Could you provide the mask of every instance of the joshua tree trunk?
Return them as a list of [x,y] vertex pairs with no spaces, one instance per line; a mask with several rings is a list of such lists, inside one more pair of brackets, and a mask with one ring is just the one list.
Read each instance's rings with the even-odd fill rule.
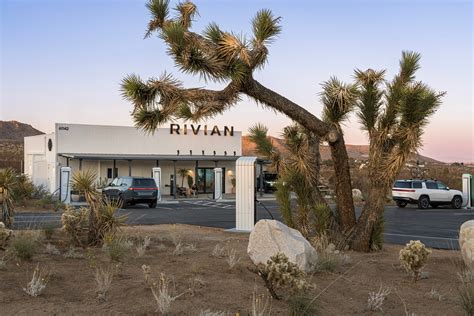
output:
[[383,214],[388,190],[387,186],[376,181],[371,181],[371,185],[369,189],[367,201],[363,208],[362,212],[355,227],[354,238],[352,242],[352,249],[358,251],[363,251],[367,252],[371,250],[372,236],[375,224],[382,214]]
[[327,140],[331,148],[331,152],[334,163],[334,170],[337,177],[336,190],[336,201],[341,221],[341,227],[344,232],[350,231],[356,224],[352,194],[352,189],[348,157],[342,133],[334,127],[327,124],[303,108],[277,93],[265,87],[255,80],[251,78],[242,86],[241,91],[252,97],[259,102],[270,105],[273,108],[285,114],[290,118],[303,126],[310,131]]
[[344,139],[342,136],[336,142],[329,143],[334,164],[334,169],[336,177],[335,190],[338,210],[340,217],[340,222],[343,232],[348,233],[353,229],[356,223],[356,219],[354,209],[349,161]]

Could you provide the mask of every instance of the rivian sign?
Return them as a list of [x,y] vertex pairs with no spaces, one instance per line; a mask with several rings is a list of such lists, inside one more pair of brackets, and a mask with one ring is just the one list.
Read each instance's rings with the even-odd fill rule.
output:
[[232,125],[231,127],[225,126],[224,127],[223,131],[219,130],[219,127],[216,125],[213,126],[211,130],[207,125],[202,125],[204,126],[198,125],[190,124],[189,129],[187,123],[182,126],[178,124],[170,124],[170,134],[187,135],[188,133],[191,134],[198,135],[199,131],[202,131],[204,135],[234,136],[234,128]]

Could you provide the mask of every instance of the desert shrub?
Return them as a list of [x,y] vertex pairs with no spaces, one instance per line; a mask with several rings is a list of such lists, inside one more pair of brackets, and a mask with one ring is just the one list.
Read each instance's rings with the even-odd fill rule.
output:
[[326,233],[323,233],[309,240],[317,252],[318,254],[318,258],[314,264],[313,268],[315,272],[330,271],[335,271],[340,267],[348,264],[351,262],[351,258],[340,250],[338,250],[334,243],[331,242],[330,239]]
[[271,308],[272,306],[271,297],[267,295],[263,294],[258,294],[256,288],[254,288],[253,295],[252,294],[251,310],[250,315],[253,316],[260,316],[271,315]]
[[13,224],[14,214],[14,201],[13,192],[16,182],[16,174],[15,169],[10,168],[0,170],[0,221],[4,223],[7,228],[11,228]]
[[33,275],[31,281],[29,281],[27,285],[23,290],[30,296],[36,297],[37,296],[41,294],[41,293],[46,287],[49,277],[49,273],[44,268],[40,269],[38,264],[34,270]]
[[57,247],[53,245],[50,243],[49,242],[46,246],[45,251],[46,254],[55,255],[59,255],[60,253]]
[[460,298],[459,303],[462,308],[466,314],[470,316],[474,315],[474,282],[465,282],[467,283],[462,283],[458,290],[459,296]]
[[320,309],[317,305],[317,301],[306,295],[292,295],[288,300],[288,308],[290,316],[305,316],[320,315]]
[[96,216],[96,221],[97,233],[99,240],[103,240],[107,235],[116,235],[119,229],[123,225],[127,218],[128,217],[124,215],[116,216],[116,213],[119,208],[118,203],[107,199],[98,204],[97,208],[98,212]]
[[62,229],[68,236],[72,245],[82,245],[83,243],[82,238],[81,240],[82,232],[87,228],[87,219],[89,211],[87,208],[83,208],[77,209],[71,206],[67,206],[61,217]]
[[122,262],[130,252],[130,250],[133,245],[126,237],[120,236],[109,235],[105,237],[104,242],[102,249],[108,256],[112,262]]
[[68,250],[63,255],[64,258],[71,259],[83,259],[84,257],[85,256],[81,253],[76,251],[75,247],[71,246],[70,246]]
[[28,199],[30,199],[33,195],[35,191],[35,187],[34,185],[27,175],[22,174],[18,174],[17,176],[16,174],[16,181],[12,194],[15,200],[18,201]]
[[414,241],[412,240],[402,249],[400,251],[399,255],[399,259],[401,263],[405,270],[413,275],[414,281],[418,281],[421,276],[421,270],[425,265],[431,252],[431,250],[427,249],[423,243],[418,240]]
[[233,248],[227,252],[226,261],[228,264],[230,270],[231,270],[237,265],[241,258],[236,255],[236,250]]
[[160,273],[158,281],[153,280],[150,267],[146,265],[142,265],[142,270],[144,274],[145,280],[146,283],[151,290],[156,302],[157,309],[161,314],[165,314],[169,313],[171,306],[172,302],[184,294],[174,295],[171,286],[172,281],[164,273]]
[[382,307],[383,304],[388,295],[390,294],[391,290],[388,288],[383,288],[382,284],[381,284],[379,289],[380,290],[376,291],[369,292],[369,296],[367,302],[367,310],[374,311],[378,311],[383,312]]
[[436,288],[431,288],[430,292],[426,293],[425,296],[429,297],[429,298],[434,300],[441,301],[444,299],[444,295],[439,292]]
[[283,253],[279,253],[269,258],[266,264],[259,264],[256,268],[256,272],[263,280],[267,288],[274,299],[281,300],[280,296],[276,293],[276,289],[285,287],[289,288],[291,292],[303,292],[307,290],[309,286],[305,279],[305,273],[295,264],[289,261],[287,256]]
[[54,226],[50,225],[43,227],[43,232],[45,237],[47,240],[51,240],[53,235],[55,231],[55,230]]
[[101,266],[95,267],[94,274],[94,278],[96,286],[97,299],[101,302],[107,301],[107,294],[111,286],[115,272],[115,267],[112,265],[108,265],[106,268]]
[[211,253],[212,256],[218,258],[220,258],[224,256],[225,254],[225,247],[219,244],[216,244]]
[[13,233],[13,230],[7,229],[4,223],[2,222],[0,222],[0,249],[4,249]]
[[149,248],[151,240],[149,236],[146,236],[142,239],[144,240],[139,240],[138,243],[135,248],[139,257],[140,257],[144,256],[147,249]]
[[39,244],[39,234],[35,231],[25,231],[27,232],[22,232],[16,235],[13,239],[10,244],[10,250],[13,254],[16,257],[23,260],[31,260],[33,256],[37,251]]
[[227,312],[219,311],[204,310],[199,312],[199,316],[227,316],[234,315]]
[[198,277],[193,277],[188,280],[188,291],[191,296],[194,296],[196,292],[197,289],[203,288],[206,284],[204,280],[202,278]]

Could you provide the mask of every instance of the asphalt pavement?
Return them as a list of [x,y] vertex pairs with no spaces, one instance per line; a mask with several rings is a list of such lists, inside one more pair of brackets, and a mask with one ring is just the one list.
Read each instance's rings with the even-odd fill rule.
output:
[[[418,239],[430,247],[444,249],[459,249],[457,238],[460,225],[467,220],[474,219],[474,210],[458,209],[460,210],[438,208],[438,209],[419,210],[414,206],[408,206],[402,209],[395,206],[387,206],[384,213],[385,221],[385,242],[403,245],[413,239]],[[134,225],[172,224],[177,223],[230,229],[235,227],[235,201],[192,200],[161,202],[154,210],[145,205],[139,205],[119,210],[119,214],[128,216],[127,224]],[[38,228],[48,226],[59,227],[61,213],[20,213],[15,216],[14,229]],[[257,208],[257,220],[275,218],[273,219],[281,220],[276,201],[262,201]],[[360,208],[356,212],[360,214]]]

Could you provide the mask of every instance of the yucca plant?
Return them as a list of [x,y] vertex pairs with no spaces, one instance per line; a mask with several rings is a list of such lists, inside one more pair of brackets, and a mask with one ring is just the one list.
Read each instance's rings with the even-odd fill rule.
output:
[[0,195],[1,215],[1,219],[0,221],[4,223],[7,228],[11,228],[13,224],[14,216],[14,210],[13,195],[12,195],[14,187],[16,184],[16,174],[15,170],[11,168],[0,170]]
[[383,213],[386,197],[395,179],[411,154],[419,149],[422,144],[421,136],[430,118],[438,108],[445,93],[435,91],[425,84],[415,80],[416,71],[420,68],[420,54],[415,52],[403,51],[398,73],[389,83],[384,80],[385,70],[377,71],[370,69],[364,71],[360,70],[355,71],[356,82],[360,87],[361,96],[357,104],[357,113],[364,130],[368,133],[370,145],[368,165],[370,183],[367,201],[363,209],[355,231],[355,238],[353,248],[360,250],[369,250],[378,239],[373,237],[378,236],[380,227],[376,225]]
[[85,171],[79,171],[73,174],[72,181],[72,188],[80,194],[83,194],[89,206],[89,221],[88,243],[91,244],[95,244],[99,243],[100,239],[99,232],[99,210],[101,203],[101,197],[99,193],[96,188],[96,184],[97,176],[95,172],[89,169]]
[[145,80],[134,74],[128,75],[122,80],[123,97],[133,104],[132,116],[136,127],[148,132],[152,132],[161,125],[171,120],[178,119],[197,121],[210,118],[227,111],[239,101],[242,95],[247,95],[258,103],[286,115],[314,135],[327,141],[332,150],[335,172],[340,178],[340,182],[345,184],[336,187],[336,201],[341,214],[343,229],[348,230],[355,225],[355,216],[350,217],[346,220],[345,216],[354,212],[348,160],[341,132],[331,124],[324,122],[304,108],[258,82],[253,75],[255,70],[263,68],[268,59],[269,47],[281,32],[280,17],[275,17],[270,10],[264,9],[257,12],[251,23],[252,34],[248,37],[222,30],[216,23],[209,24],[200,35],[190,30],[197,13],[197,7],[190,1],[178,2],[172,15],[168,0],[149,0],[146,5],[151,17],[146,30],[146,38],[157,32],[168,48],[167,52],[174,60],[181,72],[199,76],[206,81],[224,83],[225,87],[219,91],[202,88],[184,88],[182,83],[166,72],[159,77]]
[[[319,203],[327,205],[318,188],[320,168],[319,138],[305,129],[301,126],[295,124],[285,127],[282,134],[286,150],[285,154],[281,153],[271,142],[267,136],[268,128],[261,123],[257,123],[249,129],[249,137],[256,145],[256,149],[259,155],[271,161],[270,167],[279,171],[279,176],[276,196],[280,206],[280,211],[285,222],[288,226],[297,229],[307,238],[314,233],[316,227],[315,222],[320,220],[313,218],[316,213],[312,210]],[[290,200],[291,192],[296,193],[296,209],[294,210]],[[323,232],[316,230],[317,233]]]

